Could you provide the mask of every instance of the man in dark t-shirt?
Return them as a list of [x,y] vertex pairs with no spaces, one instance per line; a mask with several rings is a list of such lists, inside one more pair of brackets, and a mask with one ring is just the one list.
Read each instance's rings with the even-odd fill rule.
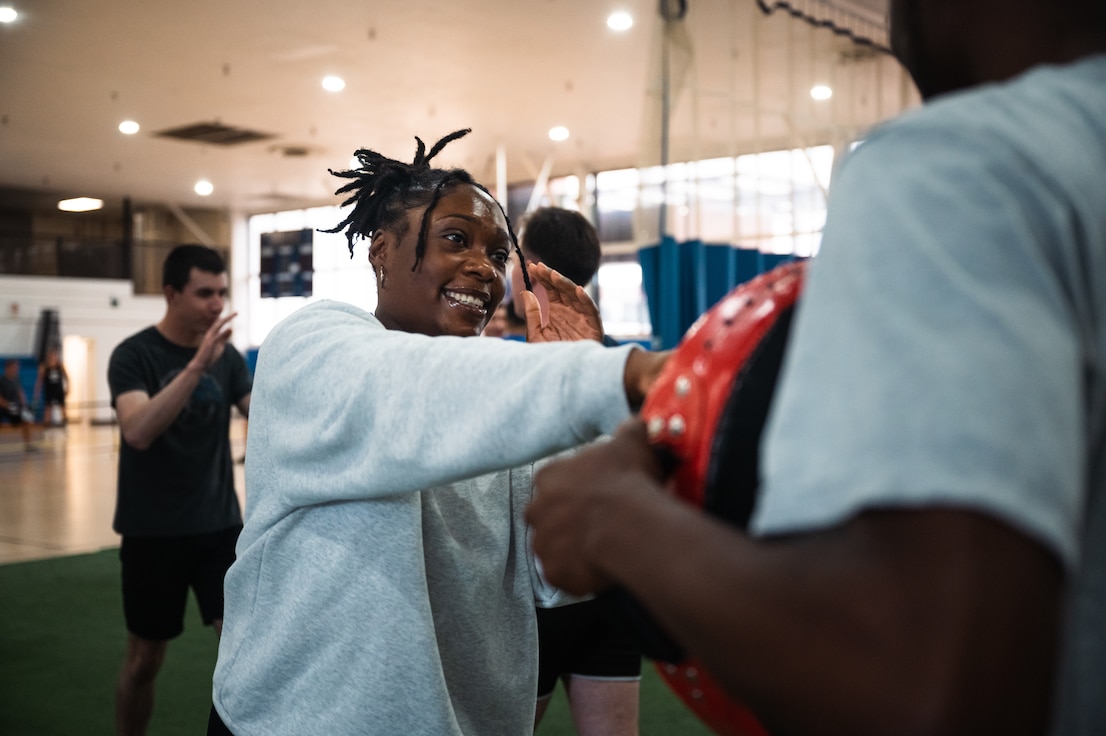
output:
[[170,640],[181,634],[189,587],[194,590],[204,623],[221,632],[223,609],[223,578],[234,558],[234,547],[243,522],[234,484],[229,438],[231,405],[248,415],[252,380],[243,357],[229,342],[233,313],[223,317],[228,281],[223,259],[215,250],[197,245],[181,245],[169,253],[162,272],[167,308],[162,321],[124,340],[113,350],[107,375],[121,433],[116,507],[113,528],[120,534],[124,612],[129,636],[116,694],[117,733],[144,733],[152,712],[155,680]]

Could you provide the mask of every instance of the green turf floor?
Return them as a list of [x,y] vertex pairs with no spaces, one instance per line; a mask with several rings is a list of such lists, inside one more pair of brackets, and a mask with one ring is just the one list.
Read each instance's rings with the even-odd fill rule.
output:
[[[107,736],[113,733],[114,686],[125,643],[120,594],[117,550],[98,553],[0,566],[0,733],[4,736]],[[218,646],[212,630],[201,626],[194,602],[190,602],[184,634],[172,643],[158,681],[156,703],[149,736],[203,736],[210,704],[210,681]],[[650,664],[646,664],[642,687],[642,736],[697,736],[709,733],[667,689]],[[566,736],[575,733],[560,687],[537,736]]]

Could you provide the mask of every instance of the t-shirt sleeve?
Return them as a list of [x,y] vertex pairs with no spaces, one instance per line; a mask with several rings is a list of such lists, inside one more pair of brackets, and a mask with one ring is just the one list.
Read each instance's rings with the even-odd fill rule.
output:
[[245,360],[239,351],[232,346],[228,345],[227,348],[231,351],[232,357],[232,372],[231,376],[232,384],[232,403],[236,404],[252,391],[252,378]]
[[833,186],[821,252],[811,266],[765,436],[762,491],[750,529],[759,536],[799,532],[836,524],[867,508],[936,506],[959,507],[992,514],[1043,544],[1069,565],[1074,563],[1083,480],[1080,350],[1072,312],[1051,254],[1064,239],[1062,209],[1036,177],[1025,177],[1022,160],[968,130],[887,129],[865,142],[841,167]]
[[133,340],[127,340],[117,346],[113,351],[109,360],[108,371],[108,380],[111,397],[111,404],[114,408],[117,396],[130,391],[139,390],[148,392],[149,388],[141,369],[141,363]]

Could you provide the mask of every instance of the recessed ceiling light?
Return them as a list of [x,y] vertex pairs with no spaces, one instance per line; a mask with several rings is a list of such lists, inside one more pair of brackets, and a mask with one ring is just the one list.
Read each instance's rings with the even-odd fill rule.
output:
[[211,182],[204,180],[199,180],[194,187],[194,191],[201,196],[207,196],[211,194],[214,188]]
[[551,140],[556,141],[562,141],[567,139],[570,134],[568,129],[563,126],[555,126],[549,130],[548,135]]
[[608,18],[607,23],[608,28],[614,31],[619,32],[625,31],[629,29],[633,26],[633,18],[628,12],[622,11],[613,12]]
[[346,85],[345,81],[339,77],[331,75],[332,76],[326,76],[322,81],[323,88],[332,92],[338,92],[344,89]]
[[136,121],[130,120],[125,120],[119,124],[118,128],[121,133],[128,135],[136,134],[140,130],[140,126]]
[[0,9],[0,23],[10,23],[15,21],[18,17],[18,12],[13,8],[9,6],[2,6]]
[[70,212],[83,212],[97,210],[101,209],[103,205],[103,200],[95,198],[85,197],[78,197],[59,201],[57,206],[59,210]]
[[831,98],[833,93],[831,87],[824,85],[816,85],[810,89],[810,96],[816,100],[826,100]]

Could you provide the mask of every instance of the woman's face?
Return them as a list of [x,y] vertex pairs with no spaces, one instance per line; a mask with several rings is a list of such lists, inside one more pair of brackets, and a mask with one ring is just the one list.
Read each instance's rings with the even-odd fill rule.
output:
[[431,335],[478,336],[503,298],[506,284],[506,269],[512,245],[505,218],[498,204],[486,193],[471,185],[459,184],[442,194],[430,215],[424,257],[413,271],[416,247],[424,208],[409,211],[407,232],[401,240],[385,229],[375,233],[370,248],[370,259],[379,274],[383,268],[384,284],[379,290],[376,315],[387,328]]

